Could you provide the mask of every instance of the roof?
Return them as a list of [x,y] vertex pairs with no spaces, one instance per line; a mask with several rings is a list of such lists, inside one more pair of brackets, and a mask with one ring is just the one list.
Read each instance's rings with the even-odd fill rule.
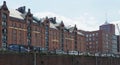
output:
[[33,22],[33,23],[37,23],[34,19]]
[[[13,17],[21,19],[25,19],[23,18],[26,17],[17,10],[13,9],[9,9],[10,13],[10,16]],[[1,8],[3,6],[0,6],[0,10]]]
[[50,28],[57,29],[55,25],[54,24],[50,22]]
[[8,10],[10,11],[10,16],[13,17],[21,19],[24,19],[24,15],[19,12],[19,11],[12,9]]
[[84,34],[80,32],[77,32],[77,34],[85,36],[84,35]]
[[70,30],[68,31],[73,32],[74,31],[74,27],[72,27],[68,29]]
[[[21,19],[24,19],[25,15],[22,14],[18,11],[14,9],[9,9],[10,13],[10,16],[13,17]],[[0,6],[0,10],[1,8],[3,6]]]
[[[20,19],[24,20],[25,16],[27,13],[24,13],[24,14],[20,12],[17,10],[13,9],[9,9],[10,13],[10,15],[9,16]],[[54,22],[50,20],[50,28],[57,29],[57,26],[60,26],[61,23],[57,23],[55,20]],[[42,18],[40,19],[34,16],[33,17],[33,22],[36,23],[39,21],[42,22],[46,19],[44,18]],[[74,28],[75,27],[70,26],[66,26],[65,28],[66,32],[68,29],[69,32],[73,32]],[[80,32],[76,32],[80,35],[84,35]],[[0,10],[1,8],[3,6],[0,6]]]
[[61,25],[59,24],[61,23],[57,23],[53,25],[58,26]]

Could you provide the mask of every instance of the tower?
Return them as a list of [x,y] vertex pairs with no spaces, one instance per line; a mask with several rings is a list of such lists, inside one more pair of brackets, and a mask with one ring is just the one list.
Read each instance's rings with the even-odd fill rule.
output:
[[111,34],[115,34],[115,25],[113,24],[111,24],[106,21],[104,24],[99,27],[99,30],[102,30],[106,32]]

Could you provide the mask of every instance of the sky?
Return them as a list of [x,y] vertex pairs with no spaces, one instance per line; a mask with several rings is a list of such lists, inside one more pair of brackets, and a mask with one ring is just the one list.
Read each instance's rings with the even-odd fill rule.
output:
[[[79,30],[80,29],[90,31],[98,30],[100,25],[104,24],[104,23],[107,19],[107,22],[111,23],[118,24],[120,25],[120,0],[6,0],[6,1],[8,8],[12,9],[16,9],[21,6],[26,6],[26,9],[30,8],[32,13],[34,14],[32,15],[39,17],[37,18],[47,17],[45,16],[52,17],[57,17],[59,23],[62,19],[64,23],[67,26],[74,26],[76,24]],[[0,0],[0,4],[1,6],[4,0]],[[116,31],[117,33],[117,28]]]

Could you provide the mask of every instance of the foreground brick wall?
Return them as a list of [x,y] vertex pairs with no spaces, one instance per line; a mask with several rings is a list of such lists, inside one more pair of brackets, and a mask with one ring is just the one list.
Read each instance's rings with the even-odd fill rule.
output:
[[[72,56],[58,55],[41,55],[37,54],[37,63],[36,61],[37,65],[120,65],[120,58],[104,57],[103,58],[99,57],[95,58],[97,57],[91,57],[85,56],[87,57],[83,56]],[[34,55],[32,54],[0,54],[0,65],[34,65]],[[96,60],[97,58],[97,62]]]

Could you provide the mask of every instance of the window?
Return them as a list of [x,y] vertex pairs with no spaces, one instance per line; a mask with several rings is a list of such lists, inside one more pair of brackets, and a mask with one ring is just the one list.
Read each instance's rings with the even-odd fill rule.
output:
[[49,27],[50,26],[46,25],[45,30],[45,38],[46,44],[46,48],[48,51],[49,43]]
[[86,41],[88,41],[88,38],[86,38]]
[[17,27],[16,23],[14,23],[14,27]]
[[6,27],[6,22],[4,20],[2,23],[3,28],[5,25]]
[[7,14],[3,13],[2,16],[2,28],[3,26],[2,31],[2,47],[5,48],[6,48],[7,42]]
[[92,37],[93,41],[95,40],[94,36],[93,39]]
[[93,35],[89,34],[89,38],[90,37]]
[[31,40],[29,38],[28,40],[28,45],[32,44],[31,43]]
[[27,39],[31,39],[31,34],[29,32],[27,37],[29,38]]
[[91,44],[89,47],[90,48],[92,48]]
[[22,44],[24,43],[23,39],[25,39],[23,37],[24,35],[20,29],[19,34],[19,43]]
[[7,15],[3,13],[2,16],[2,26],[5,27],[6,27],[7,17]]
[[12,43],[15,44],[17,43],[17,31],[13,29],[12,32]]
[[94,32],[92,35],[95,36]]
[[6,41],[7,39],[7,37],[3,35],[2,38],[3,41]]
[[64,47],[63,43],[64,45],[64,35],[63,30],[62,28],[60,35],[60,41],[61,45],[61,49],[62,51]]
[[7,30],[6,29],[2,29],[2,33],[5,34],[7,33]]
[[86,37],[88,37],[88,34],[86,34]]
[[96,33],[96,36],[98,36],[98,33]]
[[98,41],[96,41],[96,44],[98,44]]
[[27,42],[29,46],[31,43],[31,25],[30,27],[31,23],[31,20],[28,20],[27,23],[27,37],[28,41]]
[[29,21],[28,19],[27,24],[30,25],[31,23],[30,19]]
[[28,32],[32,31],[31,30],[31,27],[27,27]]
[[89,42],[90,46],[92,43],[93,42]]
[[2,15],[2,19],[7,19],[7,14],[3,13]]
[[89,38],[89,41],[91,41],[91,38]]

